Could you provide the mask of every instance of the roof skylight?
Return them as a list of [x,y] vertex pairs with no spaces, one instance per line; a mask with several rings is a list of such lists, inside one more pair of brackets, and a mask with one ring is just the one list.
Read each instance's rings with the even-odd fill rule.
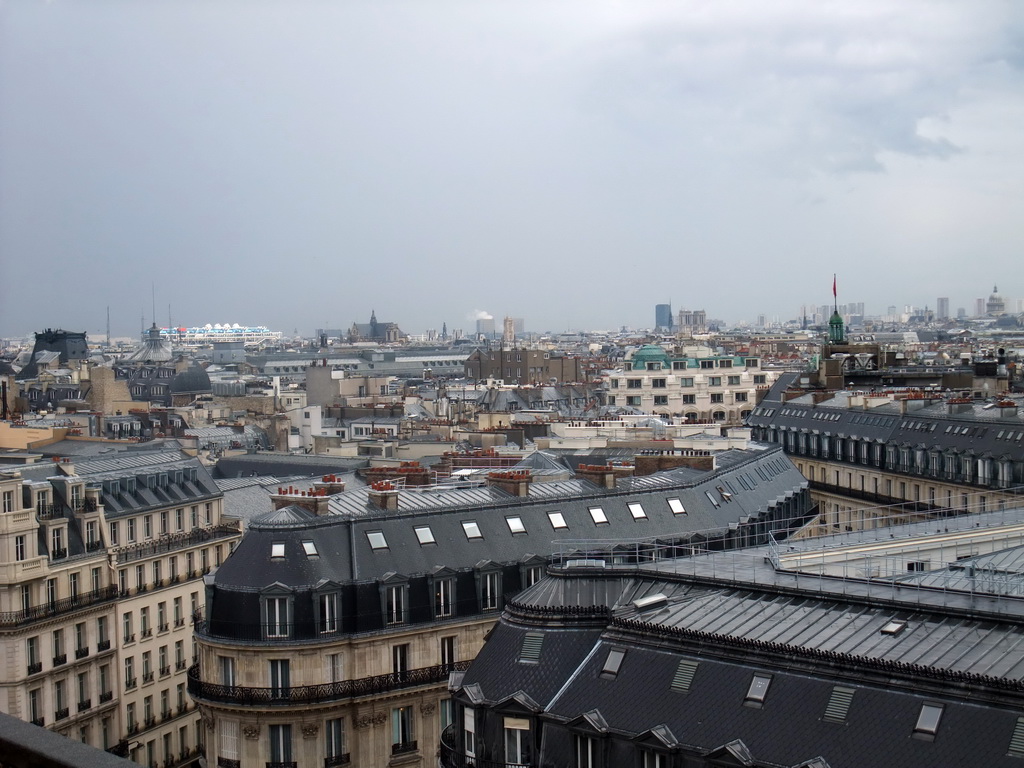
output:
[[302,544],[304,551],[307,556],[317,556],[318,554],[315,543],[310,540],[303,540]]
[[925,702],[921,708],[917,722],[915,726],[913,735],[917,738],[923,738],[929,740],[934,739],[936,734],[943,711],[944,705],[940,703],[930,702]]
[[420,545],[436,543],[435,538],[429,526],[418,526],[413,528]]
[[628,508],[634,519],[646,519],[647,515],[641,503],[637,502],[628,503]]
[[285,558],[285,542],[273,542],[271,549],[271,558]]
[[506,517],[506,521],[512,534],[526,533],[526,529],[521,517],[515,516]]
[[560,512],[549,512],[548,515],[550,521],[553,529],[557,530],[560,529],[568,529],[568,526],[565,521],[563,514]]
[[610,648],[601,672],[601,677],[613,678],[617,676],[626,652],[624,648]]
[[462,523],[467,539],[478,539],[483,538],[482,534],[476,521],[463,521]]
[[758,707],[762,705],[766,697],[769,686],[772,680],[772,676],[767,674],[759,673],[755,673],[752,678],[744,703],[753,706]]
[[379,550],[388,549],[388,545],[384,533],[378,530],[379,531],[369,531],[365,533],[372,549],[375,550]]
[[601,507],[592,507],[588,509],[595,524],[607,524],[608,522],[607,516]]
[[680,499],[676,498],[671,498],[667,500],[672,513],[677,515],[682,514],[686,514],[686,511]]

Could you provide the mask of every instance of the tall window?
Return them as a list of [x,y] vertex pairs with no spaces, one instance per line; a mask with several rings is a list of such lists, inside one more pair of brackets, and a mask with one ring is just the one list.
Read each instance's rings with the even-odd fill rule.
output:
[[69,574],[69,596],[74,602],[79,596],[79,574],[76,572]]
[[530,724],[528,719],[522,718],[504,717],[505,763],[513,765],[526,765],[531,761],[530,737]]
[[269,677],[271,693],[272,697],[278,698],[287,696],[290,685],[290,669],[289,660],[285,659],[273,659],[269,661]]
[[412,706],[405,706],[392,709],[392,753],[416,750],[416,744],[413,735]]
[[233,657],[220,656],[219,661],[221,676],[221,684],[227,687],[235,687],[235,665]]
[[401,681],[406,679],[409,668],[409,644],[400,644],[392,647],[393,674],[396,680]]
[[109,542],[111,546],[118,546],[119,542],[119,522],[109,522]]
[[51,535],[51,557],[55,558],[64,556],[63,537],[63,527],[52,528]]
[[385,624],[401,624],[405,622],[406,600],[406,585],[404,584],[386,586],[385,594]]
[[126,612],[123,616],[122,620],[123,626],[123,639],[126,644],[134,641],[133,618],[133,614],[130,612]]
[[266,633],[267,637],[289,637],[289,627],[288,616],[289,600],[285,597],[269,597],[265,599],[266,613]]
[[239,757],[239,722],[232,720],[221,720],[219,724],[220,745],[219,756],[231,761],[237,761]]
[[575,735],[576,757],[576,763],[575,768],[599,768],[598,755],[598,745],[597,740],[591,737]]
[[15,559],[18,561],[24,561],[27,557],[27,541],[25,535],[19,535],[15,537]]
[[37,636],[27,638],[26,645],[26,649],[27,661],[29,669],[29,675],[41,669],[41,663],[39,649],[39,641]]
[[269,725],[270,757],[271,762],[286,763],[292,761],[292,737],[290,724]]
[[47,602],[51,607],[56,603],[57,597],[57,586],[55,578],[49,578],[46,582],[46,590]]
[[319,605],[320,603],[320,621],[321,625],[320,630],[323,633],[332,633],[338,631],[338,594],[335,592],[320,594]]
[[325,682],[331,683],[340,682],[343,678],[343,656],[339,653],[325,655]]
[[434,585],[435,609],[435,617],[440,618],[451,617],[453,614],[453,603],[454,579],[448,578],[437,579]]
[[440,655],[441,665],[449,667],[457,661],[456,644],[456,636],[451,635],[449,636],[444,636],[440,638]]
[[3,499],[2,508],[4,513],[11,512],[14,510],[14,491],[4,491],[2,498]]
[[326,720],[325,729],[325,766],[342,765],[342,758],[347,754],[345,748],[344,718]]
[[500,604],[501,576],[500,572],[494,571],[482,573],[481,586],[481,606],[482,610],[494,610],[498,608]]
[[475,711],[467,707],[463,713],[464,750],[467,757],[476,757]]

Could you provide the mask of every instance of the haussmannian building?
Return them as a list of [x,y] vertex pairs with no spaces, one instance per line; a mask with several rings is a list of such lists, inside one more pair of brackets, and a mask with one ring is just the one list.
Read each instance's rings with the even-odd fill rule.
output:
[[660,345],[646,345],[636,350],[621,369],[609,372],[604,376],[606,405],[631,407],[646,413],[684,418],[688,421],[739,424],[751,413],[759,398],[775,380],[777,372],[761,368],[761,358],[753,356],[672,357]]
[[[233,554],[206,579],[205,615],[196,622],[199,662],[189,671],[189,690],[207,726],[207,762],[225,768],[244,766],[435,766],[439,735],[454,719],[447,681],[475,657],[509,597],[540,580],[555,548],[578,538],[611,537],[674,543],[677,553],[763,541],[769,529],[798,527],[813,516],[805,481],[780,450],[759,446],[717,454],[668,452],[637,456],[635,477],[622,477],[623,466],[583,465],[572,478],[545,481],[544,471],[515,467],[487,472],[486,483],[401,488],[388,481],[346,491],[330,476],[308,488],[281,487],[275,498],[276,510],[253,517]],[[623,559],[648,556],[648,546],[620,553]]]
[[747,420],[754,439],[781,446],[808,480],[823,515],[816,523],[829,530],[842,531],[874,526],[881,507],[900,505],[909,513],[932,516],[982,512],[1018,505],[1024,478],[1024,421],[1020,414],[1020,396],[1000,395],[988,401],[927,390],[806,392],[796,388],[797,374],[784,374]]
[[240,535],[237,523],[222,519],[222,495],[203,464],[176,451],[139,451],[86,460],[31,464],[0,472],[0,546],[4,555],[0,581],[0,634],[7,648],[1,681],[0,710],[82,742],[127,756],[143,766],[181,766],[198,760],[205,734],[186,689],[187,671],[195,656],[190,618],[203,602],[202,576],[223,561]]

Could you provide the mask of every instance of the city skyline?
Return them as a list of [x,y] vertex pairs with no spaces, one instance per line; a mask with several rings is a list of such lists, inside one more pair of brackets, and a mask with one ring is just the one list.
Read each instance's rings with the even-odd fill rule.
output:
[[809,297],[827,303],[832,273],[839,273],[839,298],[866,303],[870,314],[906,304],[934,308],[939,295],[968,311],[997,284],[1005,297],[1024,295],[1024,289],[1002,279],[1018,267],[1024,195],[1024,136],[1012,128],[1024,117],[1024,71],[1020,57],[1024,8],[1004,3],[821,4],[795,0],[765,7],[718,3],[416,5],[342,4],[7,3],[0,31],[0,167],[0,329],[14,335],[54,325],[103,333],[109,305],[114,336],[135,336],[156,292],[156,321],[163,325],[170,304],[175,324],[260,323],[289,332],[364,323],[373,308],[410,330],[470,327],[473,308],[525,318],[530,331],[651,326],[653,304],[671,299],[674,308],[699,308],[730,322],[796,318]]

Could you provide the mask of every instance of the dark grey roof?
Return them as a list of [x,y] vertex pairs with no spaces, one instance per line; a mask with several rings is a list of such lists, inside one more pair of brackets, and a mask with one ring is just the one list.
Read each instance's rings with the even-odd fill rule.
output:
[[244,477],[269,475],[274,476],[304,476],[309,477],[333,473],[338,474],[346,473],[369,466],[369,460],[361,458],[262,452],[222,457],[215,466],[215,472],[218,478]]
[[[399,491],[399,511],[387,513],[368,502],[368,489],[356,489],[330,498],[328,515],[289,528],[252,521],[239,547],[215,575],[217,586],[258,588],[275,583],[304,585],[321,578],[348,580],[374,579],[389,571],[409,576],[429,573],[434,567],[470,568],[483,559],[513,564],[532,554],[547,557],[565,542],[587,539],[633,540],[663,538],[675,540],[689,532],[727,531],[743,522],[772,515],[777,505],[806,487],[806,481],[778,449],[748,451],[745,462],[735,462],[730,468],[640,490],[602,490],[583,480],[532,484],[529,497],[518,498],[492,487]],[[301,539],[316,539],[318,550],[336,553],[330,558],[322,557],[314,568],[301,556]],[[270,544],[284,540],[290,554],[283,559],[270,559]],[[414,528],[429,525],[436,543],[421,546]],[[379,530],[388,547],[374,549],[366,535]],[[548,513],[560,512],[568,527],[555,529]],[[481,537],[468,538],[464,522],[477,523]],[[526,531],[513,534],[508,519],[517,516]],[[590,509],[601,507],[608,523],[596,523]],[[674,514],[668,500],[679,499],[686,513]],[[637,519],[627,505],[641,503],[645,516]]]
[[194,363],[188,369],[176,375],[169,384],[171,394],[193,394],[208,393],[212,391],[212,386],[208,375],[201,365]]
[[[768,563],[770,551],[759,548],[628,567],[554,569],[551,576],[518,595],[461,681],[463,699],[476,706],[501,707],[511,697],[534,702],[549,722],[576,722],[584,712],[618,738],[631,739],[660,726],[690,752],[705,755],[737,739],[759,765],[794,766],[821,755],[832,768],[884,765],[915,766],[1016,765],[1020,757],[1007,756],[1024,699],[1024,643],[1020,643],[1021,607],[988,601],[976,610],[973,592],[960,603],[938,590],[893,589],[890,582],[861,579],[856,584],[776,573]],[[912,738],[923,703],[942,704],[941,722],[933,740]],[[836,684],[853,691],[848,708],[838,721],[824,718]],[[1009,550],[977,559],[994,568],[1020,568],[1021,554]],[[745,703],[755,673],[771,678],[762,705]],[[525,634],[541,635],[538,662],[520,661]],[[612,646],[626,652],[616,675],[601,674]],[[675,686],[681,661],[693,675],[681,690]],[[881,631],[894,618],[907,624],[900,632]],[[663,598],[649,609],[633,602],[653,595]],[[552,750],[551,733],[544,737],[542,749]],[[896,537],[912,534],[915,526],[906,526]]]

